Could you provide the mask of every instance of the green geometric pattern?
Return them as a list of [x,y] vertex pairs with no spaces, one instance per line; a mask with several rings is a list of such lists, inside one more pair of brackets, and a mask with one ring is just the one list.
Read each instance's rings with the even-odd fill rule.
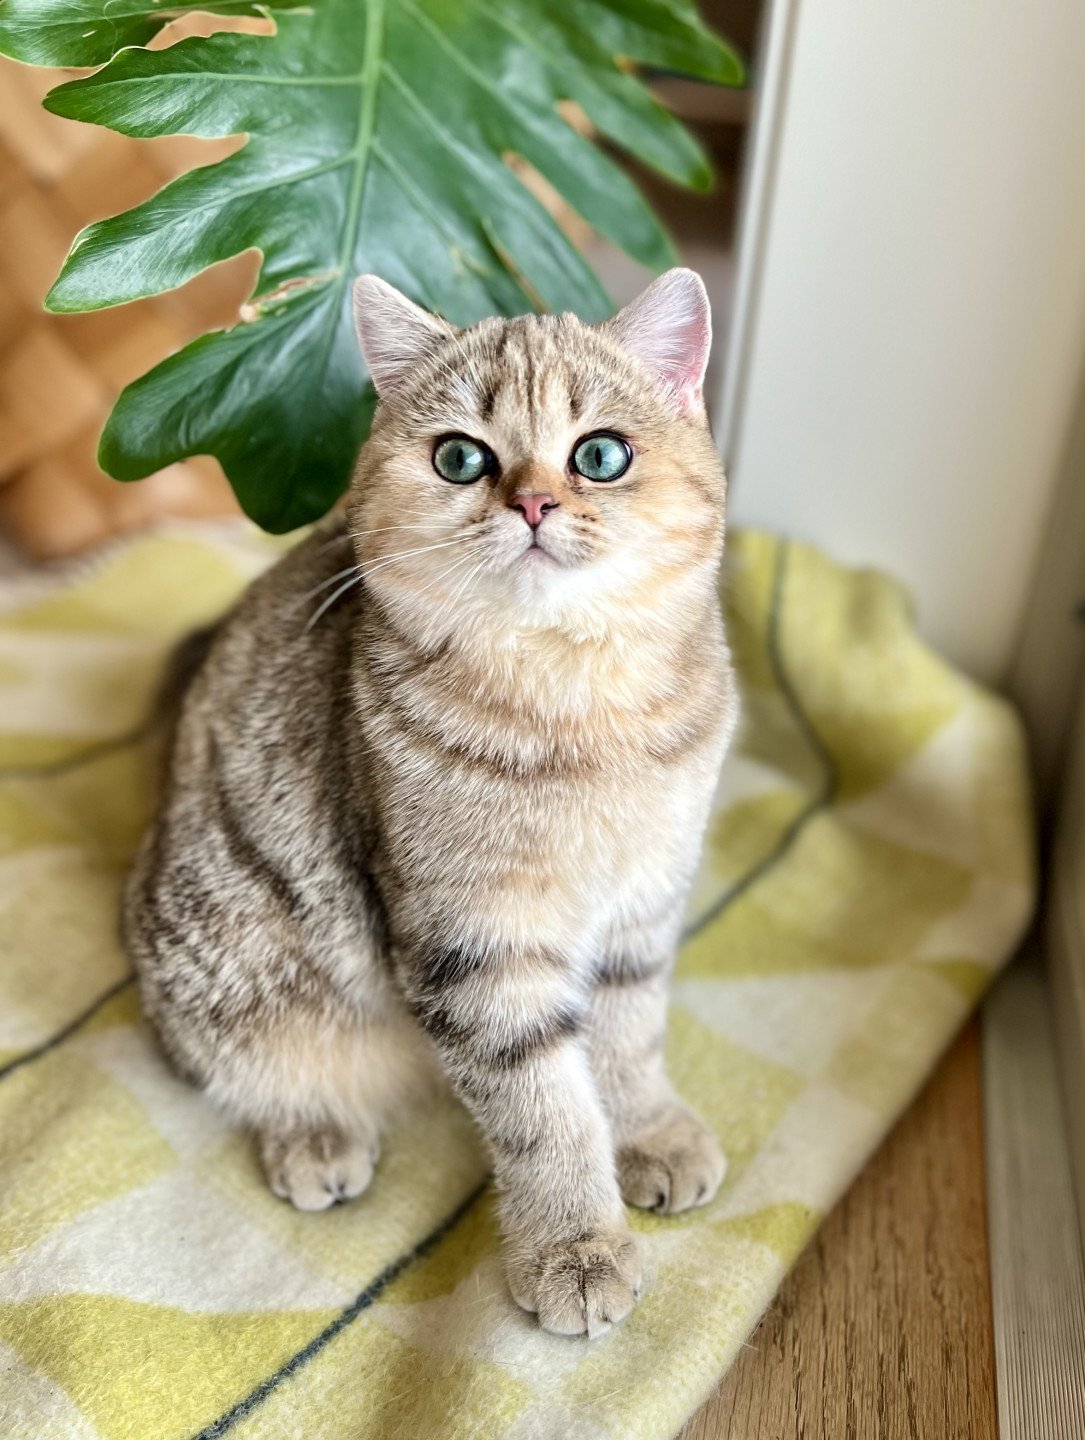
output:
[[892,1124],[1021,935],[1033,905],[1032,827],[1022,732],[1013,710],[935,657],[916,637],[904,594],[881,575],[844,570],[808,548],[754,532],[731,537],[725,597],[745,708],[739,740],[725,767],[674,986],[668,1055],[675,1082],[719,1131],[731,1165],[714,1204],[670,1219],[630,1212],[646,1246],[645,1298],[619,1330],[595,1345],[542,1334],[505,1293],[485,1158],[469,1121],[452,1101],[425,1111],[391,1136],[371,1191],[354,1203],[317,1216],[292,1211],[265,1188],[249,1145],[163,1067],[142,1025],[114,926],[119,882],[151,801],[152,749],[140,727],[166,650],[178,635],[215,615],[281,547],[253,533],[166,532],[121,548],[62,587],[6,603],[0,617],[0,1435],[38,1440],[341,1440],[453,1440],[457,1437],[668,1440],[729,1364],[818,1223]]

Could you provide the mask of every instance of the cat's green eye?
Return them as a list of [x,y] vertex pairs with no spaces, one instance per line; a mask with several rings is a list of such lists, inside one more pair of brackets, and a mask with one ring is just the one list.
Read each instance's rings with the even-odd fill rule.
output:
[[493,470],[495,463],[493,454],[483,444],[459,434],[447,436],[437,442],[433,456],[433,465],[438,474],[451,483],[460,484],[471,484]]
[[620,436],[605,432],[601,432],[586,437],[577,444],[571,456],[572,467],[586,479],[596,482],[614,481],[626,472],[632,460],[632,448]]

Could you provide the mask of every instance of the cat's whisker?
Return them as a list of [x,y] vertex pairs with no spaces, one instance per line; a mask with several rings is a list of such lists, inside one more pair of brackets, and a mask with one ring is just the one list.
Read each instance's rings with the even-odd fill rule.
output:
[[457,570],[463,566],[470,564],[477,559],[480,549],[476,547],[466,555],[460,557],[449,567],[433,580],[433,586],[436,587],[446,580]]
[[378,557],[373,561],[364,563],[360,568],[363,575],[367,575],[397,561],[438,549],[463,544],[476,538],[471,534],[462,534],[451,539],[402,551],[390,556]]
[[350,578],[325,599],[307,623],[305,629],[307,633],[336,601],[355,585],[372,573],[396,562],[434,550],[464,543],[477,538],[469,533],[428,546],[417,547],[362,565],[355,565],[333,576],[303,598],[308,599],[345,574],[349,574]]
[[342,578],[358,571],[360,567],[357,562],[352,565],[344,568],[322,581],[304,594],[299,602],[301,604],[315,597],[318,593]]
[[438,529],[440,522],[434,515],[432,508],[418,506],[411,509],[405,509],[401,512],[405,518],[396,524],[369,527],[364,529],[350,531],[350,539],[357,540],[371,534],[385,533],[401,529],[405,530]]
[[305,627],[305,633],[309,632],[322,616],[335,602],[338,598],[359,583],[363,577],[360,573],[356,573],[348,580],[325,599],[307,623]]
[[460,556],[448,567],[437,576],[434,579],[433,583],[437,584],[458,568],[478,555],[479,549],[477,545],[471,548],[466,555]]
[[335,546],[342,545],[350,543],[350,537],[349,533],[342,533],[332,537],[324,542],[318,547],[321,554]]
[[357,539],[367,535],[398,530],[417,529],[429,529],[434,527],[432,521],[422,521],[415,523],[406,523],[394,525],[375,527],[363,530],[350,532],[353,539]]
[[472,570],[468,572],[466,579],[459,585],[449,602],[450,606],[458,602],[461,595],[465,593],[472,580],[485,565],[485,558],[477,563]]

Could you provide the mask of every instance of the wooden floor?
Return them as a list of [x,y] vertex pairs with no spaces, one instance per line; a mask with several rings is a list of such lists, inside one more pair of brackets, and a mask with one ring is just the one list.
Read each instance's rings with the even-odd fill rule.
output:
[[680,1440],[994,1440],[998,1436],[984,1183],[980,1038],[974,1021],[958,1040],[918,1100],[822,1228],[716,1394],[684,1428]]

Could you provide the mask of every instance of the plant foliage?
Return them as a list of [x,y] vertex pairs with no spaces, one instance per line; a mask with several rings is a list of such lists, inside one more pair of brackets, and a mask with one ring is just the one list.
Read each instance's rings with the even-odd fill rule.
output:
[[[81,231],[45,303],[56,312],[95,310],[175,288],[206,267],[254,247],[263,256],[255,293],[233,328],[204,335],[130,385],[119,398],[102,437],[100,460],[118,479],[136,479],[184,456],[209,452],[219,458],[246,511],[268,530],[283,531],[321,515],[343,489],[372,413],[372,397],[353,335],[349,282],[362,271],[376,271],[420,302],[458,322],[541,307],[599,318],[609,307],[593,271],[507,163],[510,153],[524,158],[598,231],[645,265],[658,269],[672,260],[671,244],[626,173],[560,117],[558,101],[577,101],[601,134],[680,184],[706,189],[711,177],[704,157],[685,129],[655,101],[634,71],[640,63],[730,85],[742,80],[734,52],[704,28],[688,0],[318,0],[303,9],[281,0],[157,4],[152,0],[5,0],[0,6],[0,51],[35,64],[102,67],[51,91],[44,104],[54,113],[136,136],[248,136],[236,154],[181,176],[143,204]],[[223,33],[154,50],[140,48],[184,10],[274,15],[274,37]]]

